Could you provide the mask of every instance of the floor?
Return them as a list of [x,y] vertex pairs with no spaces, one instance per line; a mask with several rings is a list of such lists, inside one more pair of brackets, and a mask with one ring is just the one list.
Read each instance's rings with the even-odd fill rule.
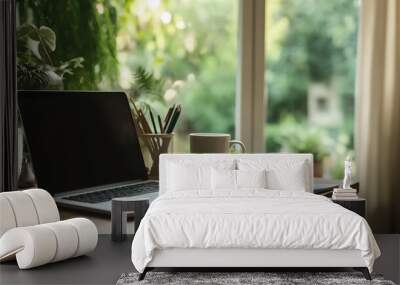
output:
[[[115,284],[121,274],[125,272],[135,271],[130,260],[130,254],[131,238],[121,243],[115,243],[111,241],[109,235],[100,235],[97,249],[89,255],[29,270],[18,270],[15,262],[9,262],[0,265],[0,285],[25,284]],[[382,257],[377,260],[375,266],[375,272],[383,274],[386,279],[390,279],[396,283],[400,283],[400,235],[375,235],[382,252]]]
[[133,272],[134,268],[130,260],[130,248],[132,238],[120,243],[112,242],[109,235],[100,235],[98,245],[95,251],[87,256],[83,256],[68,260],[28,270],[18,270],[15,262],[4,263],[0,265],[0,285],[29,284],[115,284],[121,274],[125,272]]
[[379,273],[384,275],[385,279],[391,280],[397,284],[400,284],[400,234],[395,235],[395,234],[390,235],[380,234],[376,234],[375,237],[381,251],[381,257],[377,259],[374,266],[374,270]]

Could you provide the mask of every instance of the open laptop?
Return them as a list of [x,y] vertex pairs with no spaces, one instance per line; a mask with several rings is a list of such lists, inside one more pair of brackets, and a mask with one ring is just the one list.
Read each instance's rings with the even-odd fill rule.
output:
[[109,215],[111,211],[111,199],[115,197],[123,197],[130,196],[145,197],[151,200],[158,196],[158,182],[148,180],[147,173],[130,109],[128,100],[124,92],[89,92],[67,91],[19,91],[19,107],[27,141],[31,155],[33,167],[38,185],[53,195],[58,205],[64,207],[82,209]]

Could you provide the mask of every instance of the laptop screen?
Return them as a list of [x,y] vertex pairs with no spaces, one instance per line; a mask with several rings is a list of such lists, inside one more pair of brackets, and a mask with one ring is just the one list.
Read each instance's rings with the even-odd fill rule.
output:
[[57,91],[19,91],[19,107],[38,185],[52,194],[73,190],[146,178],[146,172],[142,155],[126,95],[122,92],[79,92]]

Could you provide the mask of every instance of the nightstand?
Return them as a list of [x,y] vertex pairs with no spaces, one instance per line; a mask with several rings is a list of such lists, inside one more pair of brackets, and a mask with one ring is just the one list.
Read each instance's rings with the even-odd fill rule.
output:
[[352,211],[365,218],[366,212],[366,199],[362,198],[358,198],[353,200],[348,200],[332,199],[333,202],[338,204],[347,209]]
[[120,242],[126,239],[127,233],[127,214],[130,212],[134,212],[135,218],[135,233],[138,228],[140,223],[144,216],[150,204],[150,199],[146,198],[130,197],[121,197],[112,199],[112,211],[111,215],[112,225],[112,240]]

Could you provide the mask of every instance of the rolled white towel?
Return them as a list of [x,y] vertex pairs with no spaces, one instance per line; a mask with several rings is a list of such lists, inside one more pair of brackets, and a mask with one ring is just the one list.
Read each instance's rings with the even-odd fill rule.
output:
[[72,218],[74,219],[65,220],[66,223],[70,223],[74,227],[78,234],[78,246],[76,251],[73,257],[79,256],[85,254],[94,250],[97,244],[98,240],[98,232],[96,227],[94,223],[89,220],[85,218]]
[[42,226],[49,228],[55,236],[57,245],[57,249],[55,255],[51,261],[51,262],[55,262],[73,257],[77,251],[78,247],[79,238],[78,233],[75,229],[71,228],[71,224],[64,221],[60,222],[57,222],[45,224]]
[[46,191],[42,189],[30,189],[28,190],[20,191],[4,192],[0,193],[0,237],[9,230],[16,227],[32,226],[34,225],[58,221],[61,219],[55,202],[52,196]]
[[10,202],[4,196],[0,195],[0,237],[6,232],[11,229],[16,227],[16,220]]
[[15,255],[20,269],[26,269],[42,265],[51,262],[57,250],[57,244],[56,239],[52,231],[48,228],[41,225],[34,226],[14,228],[6,232],[0,239],[0,261],[14,259]]
[[52,196],[46,191],[42,189],[30,189],[22,191],[22,192],[28,195],[32,199],[38,218],[39,224],[54,222],[60,220],[58,209],[54,200]]
[[29,195],[28,195],[22,191],[15,191],[11,192],[4,192],[0,194],[7,199],[11,206],[16,223],[17,227],[22,227],[35,225],[39,223],[38,216],[33,202]]
[[97,244],[98,238],[98,234],[96,226],[90,220],[82,218],[75,218],[73,219],[51,223],[32,226],[15,228],[8,231],[0,238],[0,261],[8,260],[16,256],[17,262],[20,269],[26,269],[36,267],[44,264],[82,255],[94,250]]

